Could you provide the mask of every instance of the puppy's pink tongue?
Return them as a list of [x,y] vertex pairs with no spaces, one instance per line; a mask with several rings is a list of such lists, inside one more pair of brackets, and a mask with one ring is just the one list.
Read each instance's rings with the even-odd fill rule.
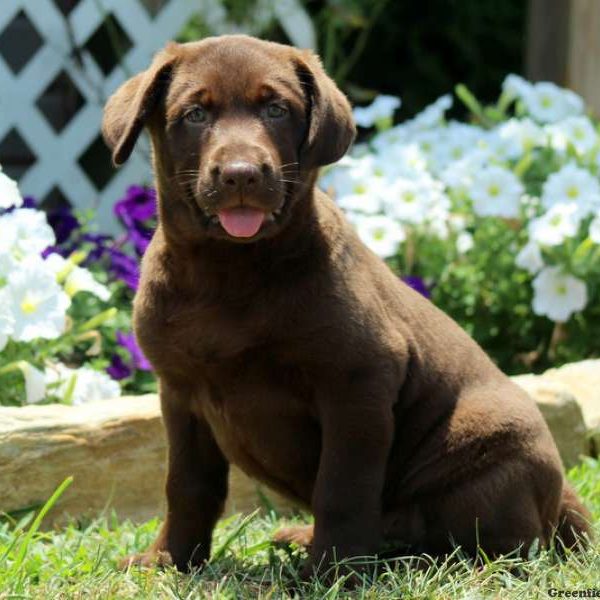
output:
[[265,213],[261,210],[249,207],[238,207],[219,210],[218,215],[220,223],[227,233],[233,237],[237,237],[246,238],[254,236],[259,230],[265,218]]

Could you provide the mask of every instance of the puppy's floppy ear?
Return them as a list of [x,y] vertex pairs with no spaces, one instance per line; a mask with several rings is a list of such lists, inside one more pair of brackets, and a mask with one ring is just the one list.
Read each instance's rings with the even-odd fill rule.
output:
[[308,132],[301,151],[300,161],[303,168],[314,168],[332,163],[340,159],[345,153],[352,142],[356,133],[351,107],[347,99],[334,82],[325,72],[318,57],[309,51],[300,51],[296,58],[296,70],[309,106],[307,110],[309,122]]
[[176,58],[173,52],[168,52],[173,49],[170,45],[167,50],[158,54],[149,68],[125,82],[109,99],[104,109],[102,131],[105,142],[111,148],[113,161],[116,166],[123,164],[129,157],[138,138],[148,119],[157,105],[171,77],[171,72]]

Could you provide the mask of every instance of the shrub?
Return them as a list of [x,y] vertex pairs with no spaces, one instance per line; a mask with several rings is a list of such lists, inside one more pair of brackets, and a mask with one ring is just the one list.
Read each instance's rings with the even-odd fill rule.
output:
[[36,208],[32,198],[23,200],[15,183],[0,171],[0,404],[16,404],[42,402],[58,402],[76,404],[120,395],[121,389],[138,392],[155,390],[155,385],[149,372],[150,366],[137,346],[131,332],[131,300],[139,274],[139,258],[147,246],[151,233],[145,225],[155,217],[154,191],[132,186],[125,198],[116,204],[115,211],[126,227],[126,233],[117,239],[90,231],[86,218],[74,214],[70,209],[62,208],[47,215]]
[[600,140],[597,123],[585,115],[584,101],[572,92],[548,83],[531,84],[513,74],[506,79],[498,103],[483,108],[464,86],[457,86],[457,94],[472,112],[469,123],[447,120],[444,115],[454,101],[449,95],[441,98],[412,119],[392,127],[393,99],[379,98],[370,107],[356,109],[357,122],[366,129],[366,141],[355,146],[350,155],[324,174],[321,185],[332,193],[356,227],[359,237],[414,286],[416,281],[444,311],[453,316],[490,354],[507,373],[539,369],[596,354],[600,325],[598,290],[600,282]]

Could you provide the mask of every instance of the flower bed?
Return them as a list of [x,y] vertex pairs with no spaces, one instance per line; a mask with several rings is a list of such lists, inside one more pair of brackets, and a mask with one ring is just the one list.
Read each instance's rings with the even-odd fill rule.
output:
[[21,197],[16,185],[0,171],[0,404],[13,405],[54,402],[76,405],[95,400],[119,396],[122,391],[140,393],[156,391],[149,364],[138,347],[131,331],[131,302],[139,279],[139,259],[147,247],[152,231],[146,224],[156,216],[155,191],[132,185],[125,198],[116,203],[115,211],[125,226],[125,233],[118,238],[94,232],[88,224],[94,215],[75,215],[70,209],[62,207],[47,213],[37,210],[33,199]]
[[322,185],[332,192],[366,243],[408,281],[457,320],[492,356],[505,372],[540,371],[550,366],[597,355],[600,330],[599,286],[600,282],[600,140],[597,122],[586,116],[583,100],[572,92],[548,83],[531,84],[512,74],[505,81],[496,105],[484,107],[461,85],[456,93],[471,112],[467,124],[446,118],[454,99],[445,95],[411,120],[392,127],[392,115],[400,100],[379,96],[371,106],[354,110],[362,138],[349,155],[323,175]]

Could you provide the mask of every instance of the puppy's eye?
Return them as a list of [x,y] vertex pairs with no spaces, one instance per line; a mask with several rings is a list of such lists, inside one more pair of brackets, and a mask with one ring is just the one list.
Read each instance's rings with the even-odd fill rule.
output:
[[272,103],[267,106],[266,112],[268,117],[275,119],[283,117],[287,114],[288,111],[287,108],[279,104]]
[[201,123],[207,120],[208,115],[206,110],[201,107],[195,107],[185,113],[184,117],[186,121],[193,123]]

